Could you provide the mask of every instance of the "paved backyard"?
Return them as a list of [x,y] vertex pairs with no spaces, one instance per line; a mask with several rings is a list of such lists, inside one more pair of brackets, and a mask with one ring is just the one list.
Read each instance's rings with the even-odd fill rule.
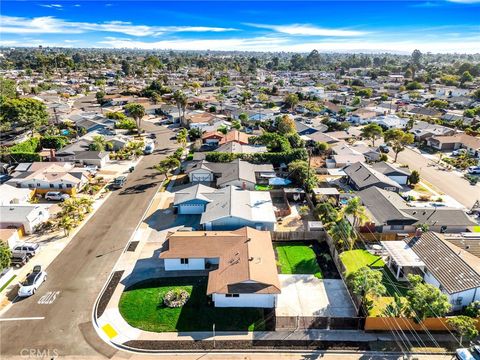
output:
[[281,274],[279,276],[281,284],[281,293],[278,297],[276,312],[276,316],[320,316],[343,317],[355,317],[356,313],[345,286],[342,280],[336,279],[320,279],[312,275],[289,275]]

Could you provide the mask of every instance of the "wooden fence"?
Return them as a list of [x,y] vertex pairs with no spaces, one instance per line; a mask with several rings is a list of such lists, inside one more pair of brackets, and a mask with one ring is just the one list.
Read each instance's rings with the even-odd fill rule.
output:
[[325,232],[323,231],[270,231],[272,241],[306,241],[310,240],[325,241]]
[[359,234],[362,241],[368,242],[389,241],[401,240],[407,236],[412,236],[415,234],[405,234],[405,236],[400,236],[396,233],[379,233],[365,232],[360,232]]
[[[364,327],[365,331],[414,331],[428,331],[445,332],[452,331],[451,327],[448,325],[447,318],[426,318],[420,325],[410,319],[406,318],[380,317],[367,317],[365,320],[365,325]],[[480,332],[480,322],[477,320],[476,327]]]

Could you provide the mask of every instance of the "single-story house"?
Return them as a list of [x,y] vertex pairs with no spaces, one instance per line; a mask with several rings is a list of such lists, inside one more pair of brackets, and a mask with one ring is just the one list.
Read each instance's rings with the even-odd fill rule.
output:
[[232,230],[247,226],[261,230],[267,230],[271,231],[275,230],[276,224],[276,218],[272,200],[269,192],[263,191],[252,191],[246,190],[233,186],[228,186],[222,189],[219,189],[214,193],[206,195],[212,200],[206,206],[199,223],[207,230]]
[[206,186],[198,183],[183,189],[175,192],[173,205],[177,210],[177,214],[202,214],[205,210],[208,203],[212,202],[213,195],[218,189]]
[[448,136],[453,135],[457,132],[454,129],[440,125],[436,124],[432,124],[424,121],[416,121],[411,130],[410,131],[414,136],[416,141],[426,141],[430,138],[434,136]]
[[50,215],[48,210],[45,206],[35,205],[5,205],[0,207],[0,229],[17,228],[23,228],[23,230],[26,234],[30,234],[34,233],[36,227],[46,221]]
[[0,243],[3,242],[11,249],[15,246],[18,241],[19,243],[20,237],[19,230],[14,228],[7,228],[5,229],[0,229]]
[[399,116],[393,115],[384,115],[371,119],[370,121],[371,123],[375,123],[385,128],[389,129],[394,128],[398,128],[402,129],[406,127],[408,122],[408,119],[397,117]]
[[423,233],[417,232],[414,236],[401,241],[382,242],[388,253],[390,258],[387,262],[397,278],[401,280],[405,279],[408,273],[422,274],[425,282],[433,285],[441,290],[448,298],[453,311],[460,310],[474,301],[480,300],[480,264],[478,258],[443,239],[441,234],[430,232]]
[[466,149],[471,155],[476,157],[480,157],[480,138],[469,135],[465,133],[459,133],[449,136],[434,136],[427,140],[427,144],[430,146],[439,150],[456,150],[462,148]]
[[28,204],[33,194],[32,189],[22,188],[18,188],[9,184],[2,184],[0,187],[0,205],[21,204]]
[[229,185],[233,185],[252,190],[254,189],[256,184],[267,184],[270,177],[275,177],[275,172],[271,164],[253,164],[237,159],[229,163],[214,163],[203,160],[193,163],[187,167],[186,173],[189,177],[190,182],[216,182],[216,187],[224,187]]
[[460,209],[443,207],[410,207],[407,203],[401,196],[394,192],[384,190],[374,186],[365,189],[357,193],[366,209],[369,220],[365,227],[372,231],[380,233],[393,232],[414,233],[417,227],[425,225],[432,231],[443,233],[460,233],[465,231],[477,224],[468,217],[464,211]]
[[161,252],[160,257],[164,262],[166,271],[178,271],[185,270],[187,275],[190,270],[210,270],[208,278],[207,295],[211,297],[215,307],[249,307],[272,308],[276,306],[277,295],[281,292],[275,257],[269,231],[260,231],[246,227],[234,231],[196,232],[177,232],[169,236],[165,244],[165,249]]
[[386,162],[378,162],[371,165],[372,168],[387,176],[387,177],[401,185],[407,185],[408,181],[411,174],[410,170],[406,167],[398,167]]
[[363,190],[373,186],[383,189],[397,192],[402,190],[402,186],[397,182],[380,171],[367,164],[361,162],[357,162],[343,169],[347,176],[347,183],[356,190]]
[[60,150],[55,156],[57,160],[65,162],[74,162],[78,164],[85,165],[91,165],[96,166],[100,168],[104,167],[107,163],[109,159],[109,152],[105,151],[88,151],[90,150],[82,151],[66,151]]
[[244,154],[263,153],[268,151],[266,146],[262,145],[258,145],[242,144],[235,141],[231,141],[222,145],[213,151],[219,152],[232,153],[236,154],[241,153],[239,154]]

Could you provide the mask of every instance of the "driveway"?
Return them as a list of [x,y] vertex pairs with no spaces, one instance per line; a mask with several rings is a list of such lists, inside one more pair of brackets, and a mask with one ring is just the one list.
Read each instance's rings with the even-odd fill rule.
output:
[[[446,194],[452,197],[468,209],[472,207],[476,200],[480,200],[480,183],[475,186],[470,185],[468,181],[461,177],[455,172],[444,171],[440,170],[437,167],[427,166],[433,161],[420,153],[418,149],[405,148],[405,150],[399,153],[397,163],[408,165],[411,170],[416,170],[420,172],[421,177],[429,182]],[[390,156],[395,156],[391,152]]]
[[278,297],[276,311],[276,316],[310,316],[333,317],[356,317],[356,312],[343,281],[336,279],[319,279],[312,275],[300,275],[279,275],[281,286],[281,293]]

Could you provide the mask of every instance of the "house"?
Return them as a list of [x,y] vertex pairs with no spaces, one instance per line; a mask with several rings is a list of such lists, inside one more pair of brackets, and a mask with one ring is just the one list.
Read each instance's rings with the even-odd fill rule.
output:
[[190,128],[197,128],[202,129],[212,124],[214,121],[215,116],[209,113],[202,111],[196,110],[191,112],[185,116],[185,119],[189,125]]
[[247,226],[261,230],[265,230],[274,231],[276,224],[276,218],[271,197],[269,192],[261,191],[250,191],[234,186],[229,186],[218,190],[212,194],[206,194],[212,201],[206,204],[205,209],[200,219],[200,223],[207,230],[232,230]]
[[234,141],[229,142],[224,144],[213,151],[217,152],[221,152],[239,154],[244,154],[263,153],[268,151],[266,146],[262,145],[256,145],[242,144],[238,142]]
[[360,108],[351,113],[351,114],[348,120],[354,124],[366,124],[368,123],[377,116],[377,112],[368,109],[362,108]]
[[363,155],[367,161],[372,162],[380,161],[381,155],[380,151],[363,143],[358,142],[351,146],[351,149]]
[[237,159],[229,163],[214,163],[204,160],[194,163],[187,167],[186,173],[189,177],[190,182],[216,182],[216,187],[224,187],[229,185],[233,185],[252,190],[254,189],[256,184],[267,184],[270,177],[275,177],[275,173],[271,164],[253,164]]
[[396,128],[398,128],[402,129],[406,127],[408,122],[408,119],[397,117],[399,116],[393,115],[385,115],[377,117],[371,119],[370,123],[375,123],[387,129]]
[[18,188],[14,186],[7,184],[2,184],[0,187],[0,205],[21,204],[28,204],[33,194],[32,190],[25,188]]
[[443,113],[433,108],[429,108],[420,106],[416,106],[406,112],[406,114],[411,115],[415,115],[431,117],[439,118],[442,114]]
[[[347,176],[347,183],[351,186],[356,190],[362,190],[374,186],[383,189],[397,192],[402,190],[402,186],[397,182],[373,167],[361,162],[357,162],[345,168],[344,171]],[[378,169],[382,169],[379,166]]]
[[453,135],[457,132],[453,129],[440,125],[436,124],[432,124],[424,121],[416,121],[411,130],[410,131],[414,136],[416,141],[426,141],[430,138],[434,136],[448,136]]
[[443,239],[441,234],[430,232],[423,233],[417,232],[414,236],[401,241],[382,242],[389,255],[387,263],[398,280],[406,279],[408,273],[421,274],[425,282],[439,288],[448,298],[453,311],[460,310],[474,301],[480,300],[480,263],[476,257],[448,242]]
[[181,190],[175,192],[173,207],[177,209],[177,214],[201,214],[206,210],[206,205],[212,201],[212,195],[217,189],[206,186],[202,184],[196,184]]
[[0,243],[3,243],[2,242],[7,245],[10,249],[13,249],[15,245],[19,242],[20,238],[20,233],[18,233],[23,231],[20,228],[20,232],[18,229],[12,228],[7,228],[5,229],[0,229]]
[[224,136],[225,135],[217,131],[213,131],[211,132],[207,132],[202,135],[202,143],[205,144],[212,146],[218,146],[218,145],[220,141]]
[[466,231],[476,223],[467,216],[463,210],[444,207],[415,207],[409,206],[401,196],[396,193],[373,186],[365,189],[357,193],[367,211],[369,220],[368,224],[364,227],[369,229],[368,230],[380,233],[393,232],[414,233],[417,227],[427,225],[431,231],[443,233],[447,232],[452,233],[460,233]]
[[65,162],[73,162],[82,165],[92,165],[101,168],[105,166],[109,160],[109,152],[105,151],[92,151],[88,150],[78,151],[67,151],[62,149],[55,154],[55,158],[60,161]]
[[75,168],[72,163],[66,162],[36,162],[32,163],[27,163],[19,164],[12,175],[11,179],[7,181],[7,184],[20,188],[24,188],[35,189],[36,192],[44,193],[50,191],[60,191],[70,193],[74,193],[82,189],[84,185],[88,183],[88,179],[84,169]]
[[453,135],[447,136],[434,136],[427,140],[428,145],[439,150],[456,150],[462,148],[466,149],[472,156],[476,157],[480,157],[480,138],[469,135],[465,133],[458,133]]
[[371,165],[372,168],[387,176],[387,177],[401,185],[407,185],[411,173],[409,169],[405,167],[397,167],[392,164],[382,161],[383,162],[378,162]]
[[46,207],[38,205],[2,205],[0,208],[0,229],[16,228],[15,229],[21,228],[25,234],[30,234],[34,233],[37,226],[48,220],[50,215],[48,210]]
[[208,132],[202,135],[202,142],[209,145],[216,146],[226,144],[230,142],[236,142],[243,145],[249,145],[249,138],[253,135],[249,135],[243,132],[241,132],[235,129],[231,129],[227,134],[223,134],[217,131]]
[[211,270],[208,276],[207,295],[211,297],[215,307],[242,307],[275,308],[277,296],[281,291],[274,252],[269,232],[244,227],[235,231],[196,232],[177,232],[169,236],[165,244],[165,249],[161,252],[160,257],[164,262],[166,271],[179,271],[184,270],[186,274],[193,270]]

